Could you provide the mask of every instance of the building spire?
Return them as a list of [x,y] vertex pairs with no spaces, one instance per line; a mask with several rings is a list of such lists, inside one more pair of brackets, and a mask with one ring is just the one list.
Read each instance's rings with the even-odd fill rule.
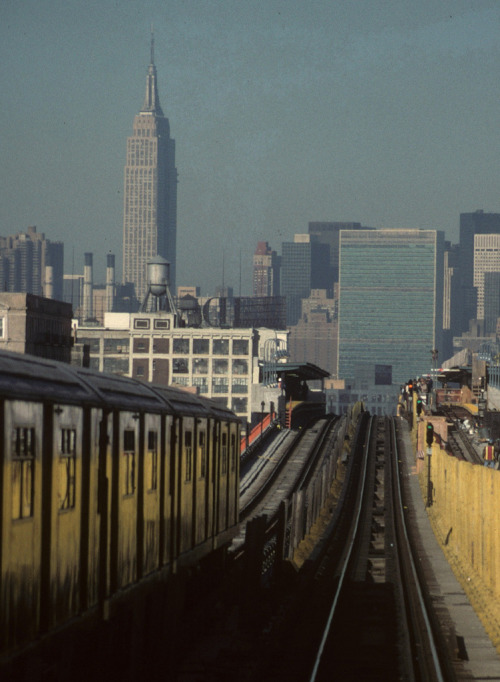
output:
[[153,25],[151,25],[151,36],[150,59],[150,63],[148,69],[145,98],[141,113],[152,113],[158,116],[164,116],[159,100],[156,69],[154,62],[154,38]]

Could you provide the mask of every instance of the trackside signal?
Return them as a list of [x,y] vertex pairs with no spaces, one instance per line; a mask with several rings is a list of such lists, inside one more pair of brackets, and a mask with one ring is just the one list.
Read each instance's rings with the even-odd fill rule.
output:
[[431,446],[434,440],[434,428],[432,424],[428,423],[427,422],[426,429],[426,442],[428,446]]

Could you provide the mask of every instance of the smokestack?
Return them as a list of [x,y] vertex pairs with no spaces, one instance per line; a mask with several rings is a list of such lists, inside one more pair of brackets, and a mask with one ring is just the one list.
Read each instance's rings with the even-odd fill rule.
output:
[[106,285],[106,312],[113,312],[114,303],[115,281],[115,254],[108,254],[107,257]]
[[49,299],[53,299],[54,295],[53,284],[53,266],[47,265],[45,269],[45,297]]
[[84,281],[83,288],[83,320],[93,319],[93,253],[85,253]]

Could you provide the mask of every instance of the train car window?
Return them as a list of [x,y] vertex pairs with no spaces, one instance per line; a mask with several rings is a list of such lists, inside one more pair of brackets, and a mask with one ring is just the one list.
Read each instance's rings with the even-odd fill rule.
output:
[[222,436],[221,455],[221,474],[226,476],[227,472],[227,434],[223,432]]
[[231,472],[234,472],[236,467],[236,439],[234,434],[232,434],[231,437]]
[[157,473],[158,469],[158,435],[157,431],[150,430],[148,433],[148,445],[147,470],[148,490],[157,490],[158,484],[158,477]]
[[31,427],[16,427],[13,432],[12,483],[12,516],[13,520],[28,518],[33,516],[34,504],[34,477],[35,451],[35,429]]
[[199,437],[198,441],[200,457],[200,478],[205,478],[206,474],[206,455],[205,438],[205,434],[204,430],[199,432]]
[[186,431],[184,435],[184,440],[186,460],[185,481],[190,481],[192,477],[192,434],[190,431]]
[[76,430],[64,428],[61,431],[58,485],[58,502],[60,511],[71,509],[75,507],[75,483],[76,461]]
[[123,445],[124,450],[123,454],[124,462],[123,472],[124,476],[124,495],[130,495],[134,493],[135,489],[135,430],[124,430]]

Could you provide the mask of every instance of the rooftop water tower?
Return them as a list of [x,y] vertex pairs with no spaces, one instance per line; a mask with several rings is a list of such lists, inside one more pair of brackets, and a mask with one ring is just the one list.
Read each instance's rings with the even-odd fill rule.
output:
[[169,275],[170,263],[160,256],[156,256],[147,263],[147,279],[148,285],[147,292],[141,307],[141,312],[158,312],[162,311],[176,314],[175,304],[169,289]]

